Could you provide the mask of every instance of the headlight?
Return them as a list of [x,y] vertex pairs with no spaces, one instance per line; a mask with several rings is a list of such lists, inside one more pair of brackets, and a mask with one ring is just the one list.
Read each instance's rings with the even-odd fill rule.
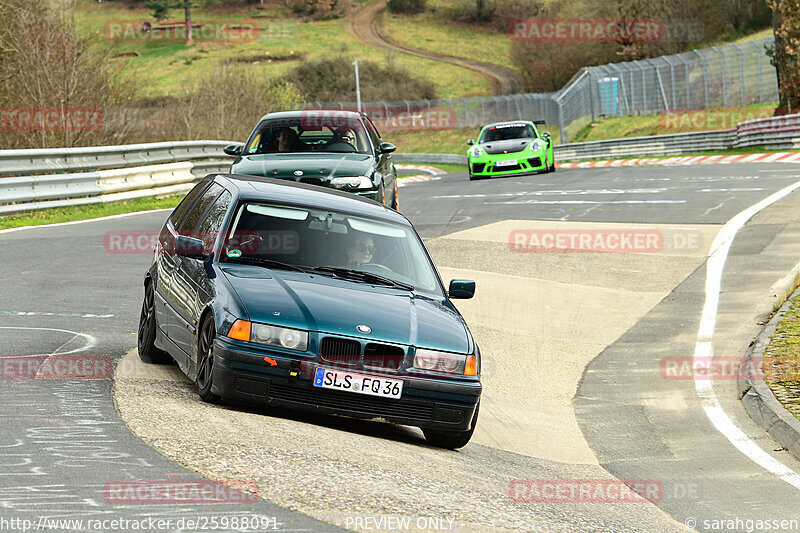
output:
[[477,360],[475,355],[460,354],[417,348],[415,355],[413,365],[414,368],[423,370],[473,376],[477,375]]
[[542,150],[546,145],[544,142],[539,139],[537,139],[530,143],[529,148],[532,151],[536,152]]
[[469,150],[470,154],[474,157],[480,157],[483,155],[483,151],[480,147],[476,145]]
[[352,177],[337,177],[332,179],[329,186],[336,188],[343,188],[362,189],[373,188],[373,183],[367,176],[356,176]]
[[252,323],[242,320],[237,320],[232,326],[229,332],[228,336],[235,339],[271,346],[300,351],[306,351],[308,346],[308,332],[300,330],[256,323]]

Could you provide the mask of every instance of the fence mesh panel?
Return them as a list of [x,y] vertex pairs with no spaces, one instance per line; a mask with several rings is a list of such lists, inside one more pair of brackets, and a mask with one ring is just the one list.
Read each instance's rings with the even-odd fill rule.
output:
[[[362,107],[381,130],[381,122],[399,114],[426,116],[436,113],[447,115],[450,127],[478,127],[491,122],[524,119],[544,120],[547,124],[558,128],[561,143],[565,143],[581,129],[600,116],[641,115],[714,108],[737,107],[778,101],[777,77],[766,50],[775,44],[771,37],[738,44],[730,44],[650,59],[609,64],[583,68],[559,91],[550,93],[526,94],[413,101],[363,103]],[[299,106],[305,108],[356,110],[355,102],[316,102]]]

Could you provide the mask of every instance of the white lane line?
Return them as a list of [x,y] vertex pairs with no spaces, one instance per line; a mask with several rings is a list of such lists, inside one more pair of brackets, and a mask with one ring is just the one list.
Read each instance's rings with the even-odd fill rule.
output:
[[615,201],[562,200],[524,200],[520,201],[494,202],[485,202],[485,204],[497,204],[508,205],[523,204],[568,205],[611,204],[686,204],[687,200],[637,200]]
[[[85,351],[94,347],[97,343],[97,339],[93,336],[88,334],[80,333],[69,330],[50,328],[24,327],[0,326],[0,329],[29,330],[54,331],[72,334],[77,337],[82,337],[84,340],[84,345],[78,348],[65,352],[59,352],[58,355],[65,355]],[[30,357],[39,357],[37,356],[27,356]],[[18,356],[22,358],[26,356]]]
[[[737,214],[723,226],[713,241],[707,264],[707,275],[705,287],[705,300],[697,336],[693,362],[696,368],[698,364],[708,364],[713,356],[713,339],[720,294],[722,274],[730,248],[737,233],[755,214],[791,193],[800,187],[800,181],[784,188]],[[800,475],[789,468],[762,449],[741,430],[725,412],[716,397],[711,380],[702,380],[695,376],[695,387],[706,415],[717,430],[721,433],[740,451],[757,464],[796,488],[800,490]]]
[[86,223],[121,218],[138,215],[161,212],[164,211],[171,211],[175,208],[162,208],[164,209],[159,209],[143,211],[139,211],[108,216],[67,222],[47,224],[19,227],[0,230],[0,234],[8,233],[31,229],[51,227],[64,226]]

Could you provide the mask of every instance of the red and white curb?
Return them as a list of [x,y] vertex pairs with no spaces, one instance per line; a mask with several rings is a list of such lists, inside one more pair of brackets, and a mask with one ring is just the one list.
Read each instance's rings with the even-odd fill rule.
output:
[[412,170],[427,173],[407,176],[397,176],[397,186],[402,187],[410,183],[429,181],[440,179],[441,174],[442,175],[446,173],[442,170],[432,166],[422,165],[409,165],[399,164],[394,167],[399,170]]
[[780,152],[776,153],[741,154],[735,155],[687,156],[664,158],[648,158],[626,159],[561,163],[557,164],[557,168],[584,168],[630,166],[646,165],[671,166],[709,164],[749,163],[770,162],[784,162],[789,163],[796,162],[800,163],[800,152]]

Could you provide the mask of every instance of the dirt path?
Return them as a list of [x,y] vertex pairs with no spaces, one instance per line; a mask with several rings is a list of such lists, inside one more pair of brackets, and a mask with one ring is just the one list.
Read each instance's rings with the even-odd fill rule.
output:
[[407,45],[392,40],[382,32],[381,17],[386,7],[384,0],[376,0],[358,9],[349,20],[348,29],[353,36],[361,43],[371,47],[393,51],[451,64],[476,72],[485,78],[491,83],[493,94],[513,94],[522,92],[524,84],[522,77],[518,72],[501,66],[469,59],[445,55],[439,55],[434,53],[413,48]]

